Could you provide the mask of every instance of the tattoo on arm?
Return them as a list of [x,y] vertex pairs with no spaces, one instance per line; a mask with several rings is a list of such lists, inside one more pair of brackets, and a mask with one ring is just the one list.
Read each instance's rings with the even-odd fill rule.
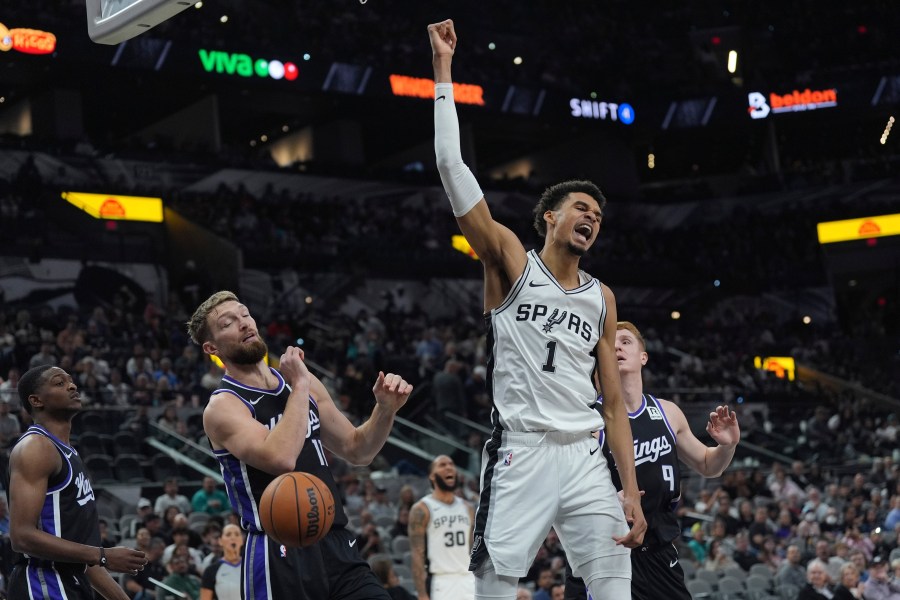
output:
[[429,516],[427,510],[420,502],[411,507],[408,526],[411,554],[411,568],[413,579],[417,592],[421,595],[427,594],[426,583],[427,574],[425,568],[426,528]]

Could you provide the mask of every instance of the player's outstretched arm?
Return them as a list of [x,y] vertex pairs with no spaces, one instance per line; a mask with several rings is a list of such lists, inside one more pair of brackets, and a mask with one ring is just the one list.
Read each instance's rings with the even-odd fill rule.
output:
[[515,280],[524,269],[526,258],[524,247],[512,231],[493,220],[480,186],[469,168],[462,160],[458,117],[456,113],[451,75],[451,62],[457,46],[457,38],[452,19],[427,26],[433,53],[433,62],[435,82],[435,148],[437,165],[442,182],[461,230],[476,253],[487,268],[502,268],[509,280]]
[[725,406],[719,406],[710,415],[706,430],[718,445],[714,447],[708,447],[695,436],[688,425],[685,415],[677,405],[667,400],[660,400],[667,418],[674,428],[677,439],[677,451],[679,459],[704,477],[719,477],[732,461],[740,436],[740,430],[736,415]]
[[305,441],[309,415],[310,374],[303,361],[303,351],[296,347],[288,347],[280,359],[279,370],[292,388],[281,420],[270,430],[253,418],[247,406],[233,393],[222,392],[212,396],[203,414],[204,429],[214,449],[225,449],[242,462],[273,475],[278,475],[293,471],[298,457]]
[[425,565],[425,559],[427,543],[426,530],[430,516],[429,510],[423,501],[419,501],[411,507],[409,516],[408,531],[411,554],[411,571],[417,594],[418,600],[429,600],[430,596],[427,587],[427,575]]
[[615,338],[617,315],[614,295],[606,285],[602,287],[607,309],[602,335],[598,341],[597,354],[600,384],[603,396],[602,410],[606,426],[605,430],[607,439],[617,467],[622,485],[622,506],[631,529],[627,535],[615,539],[617,543],[633,548],[641,545],[647,526],[642,510],[635,469],[633,439],[629,420],[623,396],[615,351]]
[[368,465],[382,448],[388,437],[393,425],[395,415],[406,402],[414,387],[399,375],[380,372],[372,391],[377,402],[369,419],[358,427],[354,427],[346,417],[338,410],[323,384],[317,378],[313,377],[311,392],[319,408],[321,426],[321,438],[327,448],[353,465]]

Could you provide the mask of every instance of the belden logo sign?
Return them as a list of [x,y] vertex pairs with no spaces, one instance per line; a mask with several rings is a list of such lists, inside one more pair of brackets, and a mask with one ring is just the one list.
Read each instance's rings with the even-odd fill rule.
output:
[[768,98],[762,92],[752,92],[748,94],[748,113],[752,119],[764,119],[771,113],[797,112],[834,107],[838,105],[836,88],[820,90],[812,90],[808,88],[802,91],[796,90],[783,94],[769,93]]

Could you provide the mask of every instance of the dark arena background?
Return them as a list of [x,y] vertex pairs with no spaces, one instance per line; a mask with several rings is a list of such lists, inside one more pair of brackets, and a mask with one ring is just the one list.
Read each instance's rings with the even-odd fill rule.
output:
[[[218,289],[232,289],[252,311],[274,362],[287,345],[302,344],[309,365],[354,424],[370,415],[377,371],[400,373],[416,387],[380,456],[366,469],[330,459],[365,557],[388,554],[402,585],[411,590],[405,508],[430,490],[423,473],[434,454],[450,454],[462,471],[467,499],[477,498],[481,449],[490,431],[481,266],[459,233],[435,167],[432,69],[427,24],[452,17],[460,39],[453,66],[464,159],[480,181],[494,217],[535,248],[531,211],[544,187],[569,178],[595,181],[609,198],[598,239],[581,266],[615,291],[619,318],[636,323],[648,341],[643,389],[680,404],[699,439],[712,443],[703,428],[712,407],[725,403],[738,412],[743,440],[723,477],[705,480],[683,468],[681,559],[696,597],[796,598],[796,585],[774,577],[794,543],[804,556],[868,562],[878,555],[898,559],[900,363],[900,62],[900,12],[894,2],[560,2],[360,0],[201,1],[131,39],[112,45],[91,41],[82,1],[5,2],[0,11],[0,434],[4,458],[28,421],[14,388],[28,366],[55,363],[74,375],[86,405],[72,429],[93,479],[108,536],[131,546],[147,512],[138,501],[156,502],[170,476],[190,499],[206,476],[222,481],[202,428],[202,410],[223,372],[186,336],[184,324],[197,304]],[[765,566],[733,570],[741,596],[732,596],[705,555],[714,541]],[[552,534],[522,587],[531,588],[544,565],[561,572],[565,557]],[[198,553],[214,550],[207,512],[187,511]],[[757,507],[767,509],[762,536],[741,547]],[[175,519],[167,510],[155,535],[169,536]],[[727,511],[736,524],[723,534],[715,523]],[[14,560],[4,535],[3,576]]]

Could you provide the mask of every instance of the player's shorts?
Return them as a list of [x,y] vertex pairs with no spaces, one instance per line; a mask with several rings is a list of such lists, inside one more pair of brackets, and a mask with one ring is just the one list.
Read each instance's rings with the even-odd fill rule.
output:
[[91,600],[95,598],[93,590],[86,577],[84,565],[62,565],[54,567],[52,561],[39,561],[47,567],[30,564],[17,564],[9,575],[8,594],[9,599],[52,600],[66,598],[70,600]]
[[[635,548],[631,553],[632,575],[632,600],[691,600],[692,597],[686,588],[683,569],[680,564],[676,548],[671,544],[661,544],[657,546]],[[591,600],[587,593],[583,580],[575,577],[567,570],[564,600]]]
[[390,596],[372,572],[367,562],[362,559],[356,544],[356,537],[344,528],[332,529],[319,543],[303,548],[292,548],[279,545],[263,533],[249,532],[244,555],[242,585],[242,597],[246,600],[280,600],[289,598],[293,600],[390,600]]
[[429,595],[431,600],[473,600],[475,596],[475,579],[473,573],[467,572],[466,573],[452,574],[432,575],[430,579],[430,593]]
[[555,528],[569,560],[578,574],[580,566],[593,559],[609,557],[598,576],[630,577],[629,549],[615,544],[612,537],[626,535],[628,527],[598,441],[588,433],[536,432],[495,432],[485,446],[483,454],[482,488],[476,520],[470,570],[475,571],[489,554],[497,575],[521,577],[526,574],[551,526]]

